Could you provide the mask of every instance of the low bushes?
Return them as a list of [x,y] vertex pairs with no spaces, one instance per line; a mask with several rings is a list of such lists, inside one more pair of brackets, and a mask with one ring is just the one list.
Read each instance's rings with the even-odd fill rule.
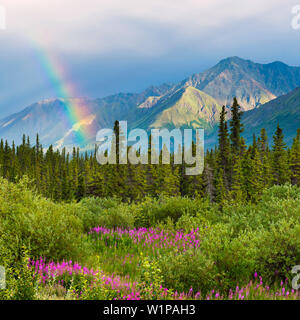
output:
[[[127,204],[116,198],[87,198],[78,203],[55,203],[39,196],[35,192],[28,189],[28,181],[25,177],[20,183],[14,184],[0,178],[0,265],[4,265],[11,272],[7,282],[12,290],[0,292],[7,298],[22,299],[35,299],[36,285],[25,269],[24,250],[34,259],[42,257],[52,261],[71,260],[81,262],[92,261],[94,256],[104,270],[109,272],[130,270],[131,281],[146,281],[137,266],[140,252],[159,270],[160,281],[168,288],[187,293],[191,287],[205,296],[213,287],[222,294],[238,285],[242,286],[252,279],[254,273],[258,272],[268,283],[273,284],[286,278],[291,279],[290,269],[300,263],[300,188],[289,186],[275,186],[265,191],[257,204],[243,204],[227,203],[220,209],[206,200],[175,197],[145,198],[142,202]],[[139,236],[134,243],[134,250],[124,242],[124,249],[103,242],[98,248],[92,237],[86,235],[91,229],[98,226],[113,229],[117,228],[130,229],[141,227],[162,229],[162,249],[157,244],[156,231],[145,245],[140,240]],[[178,230],[185,234],[197,229],[197,245],[194,249],[188,246],[182,250],[175,249],[173,239],[168,236]]]
[[82,210],[82,219],[85,231],[88,232],[92,228],[96,226],[101,226],[109,228],[113,228],[120,227],[129,228],[134,225],[134,205],[130,206],[126,203],[122,203],[119,198],[84,198],[80,203]]
[[217,212],[217,207],[206,200],[198,198],[196,199],[192,199],[184,197],[163,197],[163,196],[158,199],[151,198],[147,198],[142,202],[136,205],[135,224],[136,227],[150,227],[162,222],[166,222],[168,220],[172,220],[175,224],[182,216],[186,216],[193,217],[200,216],[204,218],[209,216],[211,220],[217,219],[216,210]]
[[78,258],[80,255],[81,235],[83,231],[83,224],[80,218],[81,214],[81,209],[79,205],[73,204],[54,203],[51,201],[40,197],[26,187],[28,182],[25,178],[18,184],[13,184],[4,179],[0,179],[0,225],[1,239],[7,250],[11,252],[17,260],[20,256],[21,248],[26,247],[32,257],[37,257],[42,256],[56,260],[60,260],[64,258]]

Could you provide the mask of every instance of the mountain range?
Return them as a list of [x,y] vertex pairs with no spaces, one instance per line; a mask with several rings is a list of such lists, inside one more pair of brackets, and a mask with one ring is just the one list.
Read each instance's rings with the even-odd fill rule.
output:
[[[251,141],[253,133],[258,134],[261,128],[265,127],[271,139],[278,123],[283,128],[287,143],[290,144],[300,124],[300,67],[292,67],[280,62],[274,62],[267,64],[261,64],[235,57],[231,57],[220,61],[217,65],[201,73],[195,74],[176,84],[165,84],[148,88],[141,93],[121,93],[99,99],[76,98],[72,99],[65,99],[61,98],[44,100],[36,103],[19,112],[0,120],[0,138],[19,143],[23,134],[29,135],[33,140],[38,132],[42,143],[46,147],[52,144],[57,148],[66,147],[70,149],[74,144],[86,150],[93,148],[97,131],[103,128],[112,128],[115,120],[127,120],[129,128],[142,128],[148,130],[152,128],[204,128],[206,136],[206,147],[212,147],[217,141],[217,126],[222,105],[229,108],[235,96],[244,112],[242,120],[245,130],[243,134],[247,141]],[[77,116],[70,117],[70,108],[77,112]]]

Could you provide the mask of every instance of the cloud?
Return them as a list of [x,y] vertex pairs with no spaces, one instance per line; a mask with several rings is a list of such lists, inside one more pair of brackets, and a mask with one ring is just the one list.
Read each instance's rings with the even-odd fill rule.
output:
[[296,4],[300,4],[300,0],[105,0],[0,0],[0,4],[6,8],[7,30],[0,30],[0,62],[1,66],[0,89],[0,118],[38,100],[55,96],[56,92],[47,73],[36,57],[35,49],[40,46],[57,57],[66,71],[67,78],[77,87],[80,94],[91,97],[99,97],[120,92],[139,92],[148,86],[162,83],[179,81],[193,73],[202,71],[216,64],[219,60],[228,56],[236,55],[259,62],[269,62],[273,60],[281,60],[290,64],[299,65],[300,31],[296,31],[291,28],[291,8]]
[[91,0],[0,0],[7,10],[7,16],[8,32],[11,37],[22,37],[62,51],[105,54],[121,50],[135,54],[150,55],[156,55],[163,54],[182,43],[191,39],[199,39],[206,36],[217,37],[225,26],[231,25],[233,33],[236,28],[247,29],[247,25],[242,23],[252,18],[259,19],[263,16],[265,25],[272,25],[274,29],[278,27],[278,21],[285,11],[289,13],[294,1],[270,0],[220,0]]

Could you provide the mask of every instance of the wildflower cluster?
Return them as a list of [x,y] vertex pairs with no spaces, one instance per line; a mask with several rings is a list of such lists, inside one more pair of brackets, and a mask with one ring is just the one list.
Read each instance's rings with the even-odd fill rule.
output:
[[[77,293],[76,298],[82,298],[86,297],[86,293],[92,291],[96,292],[99,288],[103,289],[101,292],[103,295],[103,290],[105,289],[110,291],[114,291],[114,298],[124,298],[132,295],[135,290],[136,284],[135,282],[131,283],[128,277],[121,278],[121,277],[114,275],[106,275],[103,271],[90,269],[86,267],[83,267],[77,263],[73,263],[72,261],[64,261],[61,263],[56,263],[52,261],[47,263],[44,259],[41,258],[37,260],[30,259],[28,265],[29,268],[34,271],[34,277],[39,278],[40,282],[45,285],[49,284],[54,285],[54,284],[59,285],[68,290],[72,289],[74,294]],[[95,298],[99,299],[99,295]]]
[[151,228],[125,229],[121,228],[109,229],[102,227],[95,227],[90,230],[89,235],[94,239],[98,240],[98,247],[102,242],[107,247],[146,247],[150,248],[154,251],[160,249],[165,249],[176,248],[179,250],[185,251],[188,249],[198,249],[200,246],[200,241],[199,228],[186,234],[181,231],[172,232]]
[[41,284],[45,285],[49,284],[64,287],[67,293],[71,291],[71,296],[76,299],[105,299],[128,300],[154,299],[157,300],[169,299],[178,300],[199,300],[203,299],[210,300],[255,300],[259,299],[270,300],[282,299],[287,300],[300,300],[300,294],[298,290],[288,289],[288,280],[281,281],[280,286],[274,290],[270,290],[269,286],[263,284],[263,278],[255,272],[254,277],[246,286],[239,287],[237,285],[235,289],[230,289],[227,294],[221,294],[221,290],[212,289],[207,296],[203,296],[200,291],[194,291],[193,287],[187,292],[178,292],[164,287],[158,263],[155,261],[151,261],[146,257],[141,256],[141,263],[140,267],[142,276],[139,282],[131,282],[129,277],[122,277],[114,275],[105,275],[103,271],[97,270],[89,269],[71,261],[59,263],[51,262],[47,263],[41,258],[37,260],[29,259],[28,268],[34,272],[34,277],[40,279]]

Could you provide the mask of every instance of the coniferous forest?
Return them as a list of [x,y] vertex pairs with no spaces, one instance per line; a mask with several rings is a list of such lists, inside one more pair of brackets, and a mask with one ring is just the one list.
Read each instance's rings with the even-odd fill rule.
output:
[[[0,299],[114,299],[127,300],[150,299],[231,299],[235,300],[258,299],[299,299],[298,289],[292,286],[293,274],[292,269],[300,260],[300,129],[296,132],[292,145],[287,147],[284,140],[284,133],[279,125],[271,138],[263,128],[259,137],[253,136],[252,145],[246,145],[243,135],[243,115],[235,98],[228,115],[224,106],[219,119],[218,143],[214,150],[206,150],[203,174],[196,176],[185,176],[185,165],[170,164],[150,165],[113,164],[99,165],[96,158],[96,152],[82,153],[75,147],[70,155],[66,150],[43,149],[38,134],[34,143],[24,135],[22,144],[18,146],[2,140],[0,146],[0,264],[8,270],[6,278],[6,289],[0,290]],[[117,120],[114,129],[117,136],[119,128]]]
[[[0,140],[0,175],[9,181],[16,182],[25,175],[32,181],[32,186],[42,195],[55,201],[78,201],[85,197],[93,196],[102,198],[116,196],[121,198],[125,201],[137,201],[142,199],[146,196],[157,197],[161,195],[172,196],[181,196],[206,198],[210,201],[222,204],[226,201],[257,201],[265,188],[288,183],[300,186],[300,129],[296,132],[292,146],[288,148],[284,141],[284,133],[278,124],[276,131],[272,137],[266,137],[266,132],[263,128],[259,137],[253,136],[253,141],[251,145],[247,146],[242,136],[243,129],[242,114],[236,98],[231,108],[230,121],[226,122],[227,116],[224,106],[221,114],[219,123],[218,146],[214,149],[206,151],[205,158],[205,166],[203,174],[198,176],[189,176],[185,175],[184,165],[176,165],[172,164],[173,155],[171,155],[171,164],[149,165],[131,165],[113,164],[99,165],[96,159],[96,152],[82,154],[79,149],[74,147],[71,155],[64,150],[54,150],[51,145],[46,151],[40,144],[38,134],[34,144],[24,134],[21,146],[9,145],[7,141]],[[118,134],[117,121],[114,130]]]

